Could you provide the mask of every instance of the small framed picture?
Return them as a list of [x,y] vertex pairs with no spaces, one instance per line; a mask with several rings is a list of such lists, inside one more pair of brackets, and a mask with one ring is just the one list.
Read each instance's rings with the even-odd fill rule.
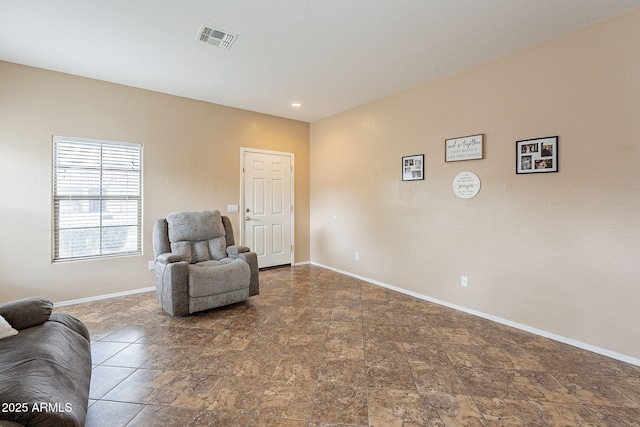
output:
[[516,173],[520,174],[553,172],[558,172],[558,135],[552,137],[548,137],[517,141],[516,144]]
[[402,181],[424,180],[424,154],[417,155],[407,156],[402,157]]

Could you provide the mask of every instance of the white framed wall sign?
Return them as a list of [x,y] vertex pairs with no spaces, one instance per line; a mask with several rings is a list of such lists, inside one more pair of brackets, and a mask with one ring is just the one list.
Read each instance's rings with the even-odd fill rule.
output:
[[468,160],[483,159],[484,157],[484,134],[474,135],[449,139],[445,139],[445,162],[451,162]]

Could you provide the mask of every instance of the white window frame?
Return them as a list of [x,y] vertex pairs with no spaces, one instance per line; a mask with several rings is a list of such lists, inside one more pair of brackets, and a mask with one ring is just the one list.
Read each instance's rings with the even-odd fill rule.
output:
[[[56,262],[142,254],[142,189],[143,153],[141,144],[59,136],[53,136],[52,203],[52,261]],[[90,234],[91,238],[81,238],[76,241],[91,241],[83,246],[61,245],[61,240],[72,240],[84,232]],[[122,206],[120,213],[112,214],[106,206]],[[72,213],[66,206],[75,204],[79,207],[77,212]],[[89,150],[91,154],[83,157],[83,148]],[[86,191],[86,186],[90,186],[92,191]],[[101,153],[96,157],[96,151]],[[115,245],[109,243],[116,241]]]

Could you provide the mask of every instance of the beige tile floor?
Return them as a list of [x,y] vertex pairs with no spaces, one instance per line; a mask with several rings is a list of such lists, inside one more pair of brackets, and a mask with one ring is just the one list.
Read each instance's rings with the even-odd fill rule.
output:
[[640,426],[640,368],[421,300],[313,266],[300,266],[261,271],[261,294],[250,301],[182,318],[172,318],[162,313],[152,292],[58,308],[79,318],[87,324],[92,335],[93,371],[87,426],[289,426],[294,427],[365,426]]

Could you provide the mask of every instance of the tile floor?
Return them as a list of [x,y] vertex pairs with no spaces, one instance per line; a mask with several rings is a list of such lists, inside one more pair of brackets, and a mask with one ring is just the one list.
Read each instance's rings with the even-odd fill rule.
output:
[[58,308],[86,322],[92,335],[93,371],[87,426],[289,426],[294,427],[363,426],[640,426],[640,368],[421,300],[313,266],[300,266],[261,271],[261,294],[243,303],[182,318],[172,318],[162,313],[152,292]]

